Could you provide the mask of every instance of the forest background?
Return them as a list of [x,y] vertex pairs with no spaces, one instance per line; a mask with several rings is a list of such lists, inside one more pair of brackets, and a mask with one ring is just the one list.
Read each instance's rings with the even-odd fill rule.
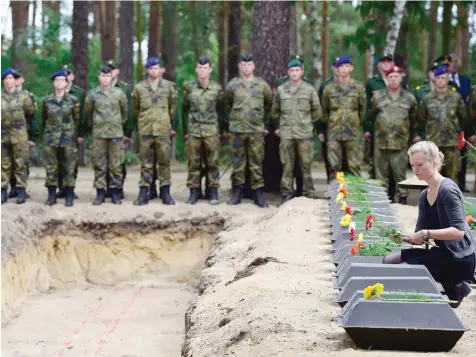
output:
[[[51,91],[50,75],[66,63],[74,63],[76,84],[84,89],[94,88],[98,83],[97,76],[101,63],[107,59],[120,59],[120,80],[132,85],[145,78],[144,62],[148,56],[159,56],[164,59],[166,69],[165,78],[176,82],[180,96],[184,82],[194,79],[196,59],[201,55],[208,55],[214,64],[213,79],[224,85],[238,73],[237,65],[240,53],[248,52],[254,55],[257,66],[256,74],[264,78],[273,87],[277,78],[286,74],[286,65],[290,55],[299,54],[304,57],[306,77],[312,80],[316,86],[331,75],[330,65],[337,56],[348,54],[353,56],[354,68],[353,77],[363,82],[375,74],[378,57],[384,50],[395,53],[395,62],[404,68],[408,76],[411,90],[425,81],[428,65],[441,54],[456,53],[461,59],[460,71],[476,82],[476,1],[223,1],[55,1],[33,0],[29,1],[7,1],[2,3],[1,70],[13,66],[25,74],[26,88],[34,94],[38,102]],[[179,130],[175,145],[175,156],[180,161],[184,161],[184,147],[183,136]],[[136,143],[126,157],[128,162],[137,162]],[[87,150],[80,150],[80,162],[87,163]],[[316,141],[316,156],[319,156],[319,146]],[[227,161],[228,155],[222,155],[222,160]]]

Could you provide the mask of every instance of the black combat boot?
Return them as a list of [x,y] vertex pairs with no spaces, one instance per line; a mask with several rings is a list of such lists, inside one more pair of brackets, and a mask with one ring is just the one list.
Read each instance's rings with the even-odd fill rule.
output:
[[147,205],[148,203],[148,188],[146,187],[140,187],[140,190],[138,198],[135,200],[133,204],[136,205],[140,206],[141,205]]
[[232,197],[227,203],[227,204],[232,205],[237,205],[241,203],[241,201],[243,193],[243,187],[242,185],[238,185],[236,186],[232,186]]
[[400,197],[399,200],[399,204],[405,205],[409,204],[407,202],[407,197]]
[[283,195],[281,199],[281,201],[279,205],[277,206],[279,207],[281,206],[290,200],[292,198],[288,195]]
[[21,204],[25,203],[27,197],[26,190],[24,187],[19,187],[18,189],[17,187],[18,193],[17,200],[17,204]]
[[200,193],[200,189],[198,188],[190,188],[190,195],[187,201],[185,202],[188,204],[194,205],[195,204],[198,202]]
[[120,199],[124,199],[124,189],[122,188],[117,189],[119,190]]
[[49,186],[47,187],[48,191],[48,197],[46,201],[45,200],[45,205],[52,206],[56,204],[57,202],[56,191],[57,187],[55,186]]
[[170,187],[171,186],[168,185],[160,187],[161,195],[162,199],[162,203],[166,205],[175,205],[175,201],[173,199],[170,194]]
[[210,197],[210,204],[213,205],[217,205],[221,202],[219,202],[218,189],[217,187],[212,187],[208,188],[208,189]]
[[[149,191],[148,198],[149,200],[153,200],[159,197],[157,191],[157,187],[155,181],[151,184]],[[161,189],[161,194],[160,198],[162,198],[162,191]]]
[[100,205],[105,202],[105,189],[97,189],[97,194],[95,199],[92,204],[95,205]]
[[264,188],[262,187],[255,189],[255,196],[254,200],[255,204],[262,208],[267,208],[268,206],[268,205],[264,197]]
[[1,203],[2,205],[7,202],[8,196],[7,197],[7,192],[6,188],[1,188]]
[[73,187],[67,187],[63,190],[65,190],[65,206],[68,207],[72,207],[74,203],[74,198],[75,196]]
[[8,198],[16,198],[18,195],[18,191],[16,187],[17,186],[11,186],[10,193],[9,191]]
[[111,199],[112,203],[118,205],[122,203],[121,200],[121,195],[120,188],[111,188]]
[[105,191],[105,193],[104,197],[107,198],[112,198],[112,190],[114,190],[109,187],[107,187]]
[[58,198],[62,199],[65,198],[65,190],[64,188],[61,188],[58,190],[57,197]]

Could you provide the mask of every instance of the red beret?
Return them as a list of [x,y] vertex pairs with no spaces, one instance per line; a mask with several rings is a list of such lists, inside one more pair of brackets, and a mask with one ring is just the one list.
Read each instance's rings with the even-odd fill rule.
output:
[[392,66],[386,73],[386,77],[387,76],[392,73],[398,73],[402,74],[403,73],[403,69],[400,67],[396,66]]

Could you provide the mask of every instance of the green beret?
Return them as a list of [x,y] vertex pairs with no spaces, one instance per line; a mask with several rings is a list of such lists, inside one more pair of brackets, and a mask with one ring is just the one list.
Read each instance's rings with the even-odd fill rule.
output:
[[67,64],[62,67],[62,69],[66,71],[67,72],[69,73],[67,74],[74,72],[74,66],[70,63],[71,64]]
[[107,60],[105,63],[106,65],[112,69],[116,69],[119,68],[119,64],[118,61],[114,60],[110,59],[112,60]]
[[302,64],[304,63],[304,59],[302,55],[294,55],[290,57],[290,61],[297,60],[301,62]]
[[288,69],[294,67],[300,67],[304,64],[298,59],[291,59],[293,60],[289,61],[287,67]]

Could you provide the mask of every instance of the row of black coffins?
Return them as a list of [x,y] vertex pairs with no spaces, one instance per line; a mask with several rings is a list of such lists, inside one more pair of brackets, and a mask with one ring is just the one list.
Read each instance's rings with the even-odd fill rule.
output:
[[[442,286],[435,281],[425,266],[382,264],[385,253],[410,247],[401,240],[402,224],[391,206],[386,193],[378,182],[361,180],[340,174],[328,187],[329,207],[329,222],[331,234],[331,258],[336,268],[334,275],[334,287],[338,292],[335,300],[342,308],[339,321],[340,326],[344,328],[357,347],[364,349],[425,351],[430,352],[451,350],[468,328],[464,326],[451,306]],[[428,247],[413,249],[428,249]]]

